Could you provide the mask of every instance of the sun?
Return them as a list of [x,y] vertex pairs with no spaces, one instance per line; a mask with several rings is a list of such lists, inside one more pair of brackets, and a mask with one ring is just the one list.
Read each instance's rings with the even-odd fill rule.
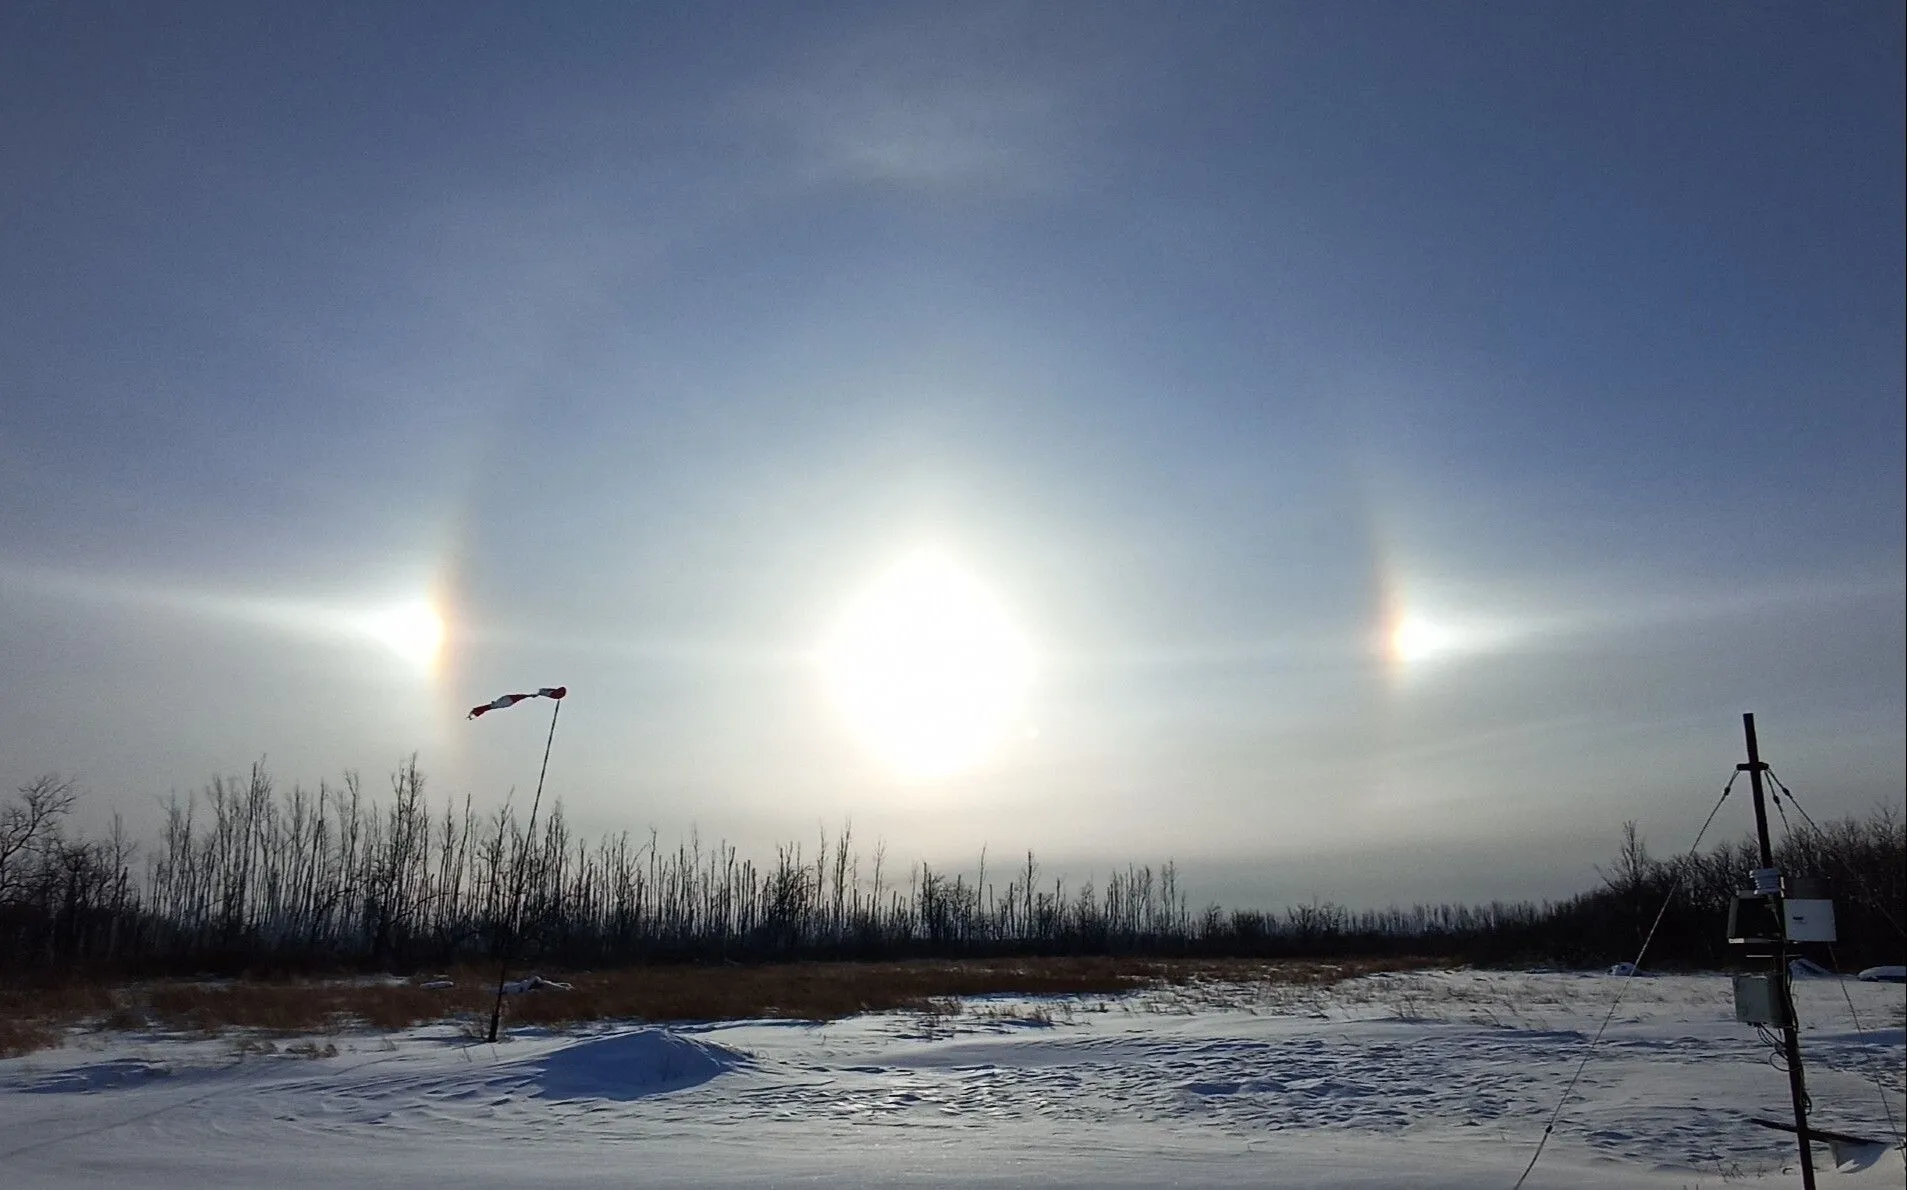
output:
[[969,573],[942,554],[924,551],[891,568],[848,605],[818,651],[822,676],[836,705],[864,744],[903,777],[923,780],[945,777],[982,762],[1014,725],[1033,675],[1033,651],[1002,603]]

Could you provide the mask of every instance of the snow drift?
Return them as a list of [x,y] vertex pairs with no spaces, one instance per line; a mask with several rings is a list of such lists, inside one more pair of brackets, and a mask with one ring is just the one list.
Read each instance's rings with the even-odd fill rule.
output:
[[699,1085],[749,1063],[746,1055],[718,1044],[701,1041],[661,1029],[644,1030],[583,1041],[558,1050],[536,1061],[541,1096],[559,1100],[593,1099],[626,1101]]

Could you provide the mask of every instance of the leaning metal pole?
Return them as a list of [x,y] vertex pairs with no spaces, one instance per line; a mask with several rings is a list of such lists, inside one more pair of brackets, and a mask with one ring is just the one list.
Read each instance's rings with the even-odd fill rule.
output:
[[[1778,883],[1773,893],[1778,927],[1773,963],[1773,977],[1784,1009],[1783,1038],[1804,1190],[1817,1190],[1807,1120],[1807,1100],[1798,1035],[1798,1028],[1786,953],[1787,921],[1781,902],[1781,892]],[[1753,713],[1743,713],[1743,722],[1748,761],[1736,768],[1749,774],[1754,808],[1760,861],[1763,872],[1773,872],[1774,866],[1764,802],[1763,773],[1770,767],[1760,759]]]
[[536,819],[558,716],[563,702],[558,696],[554,706],[528,827],[514,867],[509,917],[509,928],[504,939],[497,989],[488,1034],[488,1042],[494,1044],[498,1038],[507,972],[513,959],[520,928],[520,906],[526,854],[533,842]]

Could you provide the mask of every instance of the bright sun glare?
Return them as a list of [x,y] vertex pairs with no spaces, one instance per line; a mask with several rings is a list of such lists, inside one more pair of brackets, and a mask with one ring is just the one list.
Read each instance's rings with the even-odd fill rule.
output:
[[904,776],[921,780],[945,776],[977,764],[1011,728],[1032,676],[1032,650],[1000,602],[971,575],[940,554],[921,553],[890,570],[849,605],[822,646],[820,658],[825,683],[854,730],[871,749]]
[[1392,628],[1389,651],[1394,662],[1406,666],[1413,666],[1434,659],[1459,647],[1458,634],[1446,627],[1419,615],[1407,613],[1397,618]]
[[1400,608],[1389,617],[1378,646],[1382,657],[1393,677],[1414,677],[1442,667],[1447,662],[1500,654],[1541,629],[1535,621],[1471,614],[1453,616],[1425,614],[1422,610]]
[[417,599],[364,617],[359,624],[363,631],[399,657],[427,673],[434,668],[445,637],[445,623],[429,599]]

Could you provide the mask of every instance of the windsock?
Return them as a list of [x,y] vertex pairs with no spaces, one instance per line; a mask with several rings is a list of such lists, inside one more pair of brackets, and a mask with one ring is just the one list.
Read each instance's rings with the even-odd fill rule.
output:
[[467,719],[475,719],[489,711],[507,708],[523,700],[536,697],[544,697],[556,700],[564,698],[567,692],[566,686],[540,688],[533,693],[515,693],[503,695],[489,703],[473,707],[468,714]]

